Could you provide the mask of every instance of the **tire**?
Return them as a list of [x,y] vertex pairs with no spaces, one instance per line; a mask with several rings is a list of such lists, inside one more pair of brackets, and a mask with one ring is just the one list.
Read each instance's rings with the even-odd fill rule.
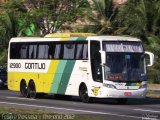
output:
[[120,98],[116,99],[117,103],[120,104],[126,104],[126,103],[128,99],[126,98]]
[[22,81],[20,87],[20,91],[22,96],[24,97],[28,97],[28,90],[27,85],[25,81]]
[[35,99],[36,97],[36,87],[34,82],[32,81],[30,81],[28,87],[28,93],[29,97]]
[[86,86],[84,85],[83,85],[80,87],[79,96],[82,102],[86,103],[90,103],[94,101],[93,100],[92,98],[88,96],[88,91]]

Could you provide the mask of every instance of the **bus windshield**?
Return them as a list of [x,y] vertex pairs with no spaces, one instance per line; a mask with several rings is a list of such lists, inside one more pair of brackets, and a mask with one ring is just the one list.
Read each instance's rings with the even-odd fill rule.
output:
[[[124,43],[119,44],[119,46],[116,42],[116,48],[112,42],[112,50],[111,47],[109,48],[106,47],[110,45],[107,42],[106,44],[108,45],[104,45],[106,52],[106,63],[104,69],[105,67],[104,73],[105,71],[104,77],[105,75],[105,80],[118,81],[116,82],[125,81],[142,81],[146,80],[146,69],[145,56],[143,52],[142,52],[143,50],[141,45],[136,43],[137,44],[129,44],[129,42],[128,42],[126,47],[126,43],[122,44]],[[125,49],[125,50],[123,49],[124,47]],[[118,51],[117,49],[118,47]]]

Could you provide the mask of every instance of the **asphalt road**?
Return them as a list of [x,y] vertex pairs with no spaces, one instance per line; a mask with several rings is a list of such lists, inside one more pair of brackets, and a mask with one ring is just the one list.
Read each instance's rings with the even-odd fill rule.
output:
[[143,99],[131,99],[124,105],[118,105],[115,100],[111,99],[104,100],[100,99],[96,99],[93,103],[89,104],[81,102],[78,97],[72,97],[72,99],[66,100],[58,99],[53,96],[44,96],[43,98],[33,99],[25,98],[21,97],[19,93],[0,88],[0,106],[13,106],[19,108],[40,109],[51,112],[56,112],[74,114],[88,114],[92,116],[98,116],[106,119],[107,120],[160,120],[160,99],[147,98]]

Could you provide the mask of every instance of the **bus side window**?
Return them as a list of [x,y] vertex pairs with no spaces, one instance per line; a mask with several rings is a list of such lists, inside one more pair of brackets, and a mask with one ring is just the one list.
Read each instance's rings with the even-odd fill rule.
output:
[[75,55],[75,59],[80,60],[84,60],[88,59],[88,47],[87,43],[78,43],[76,47],[76,48],[75,52],[76,51]]
[[20,52],[20,58],[23,59],[27,59],[28,50],[28,46],[26,45],[21,45]]
[[49,59],[53,59],[54,58],[55,48],[55,44],[51,43],[49,45]]
[[29,59],[35,59],[37,55],[37,45],[29,45]]
[[82,59],[83,48],[83,44],[77,44],[76,57],[76,59]]
[[60,59],[61,49],[61,44],[56,44],[55,48],[54,59]]
[[75,51],[75,44],[71,43],[69,44],[64,44],[64,48],[63,52],[64,50],[63,55],[63,59],[74,59]]
[[84,44],[83,49],[83,58],[81,59],[88,59],[88,45],[86,44]]
[[10,59],[20,59],[20,53],[16,51],[20,51],[20,45],[17,43],[11,43],[10,46]]
[[49,53],[48,55],[49,47],[48,45],[39,45],[38,50],[38,59],[48,59]]

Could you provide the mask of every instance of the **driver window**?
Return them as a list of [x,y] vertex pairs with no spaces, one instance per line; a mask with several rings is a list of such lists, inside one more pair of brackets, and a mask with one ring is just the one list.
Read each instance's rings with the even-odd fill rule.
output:
[[92,72],[93,80],[98,82],[102,82],[102,68],[100,64],[101,64],[101,56],[99,51],[100,49],[100,42],[96,41],[91,41],[91,45],[90,49],[91,47],[90,53],[91,51],[91,66]]

